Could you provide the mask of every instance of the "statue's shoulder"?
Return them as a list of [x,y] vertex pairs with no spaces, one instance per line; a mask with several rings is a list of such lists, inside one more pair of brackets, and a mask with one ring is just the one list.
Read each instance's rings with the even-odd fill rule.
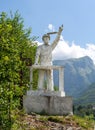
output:
[[40,49],[45,45],[41,44],[43,45],[39,45],[38,48],[39,49]]

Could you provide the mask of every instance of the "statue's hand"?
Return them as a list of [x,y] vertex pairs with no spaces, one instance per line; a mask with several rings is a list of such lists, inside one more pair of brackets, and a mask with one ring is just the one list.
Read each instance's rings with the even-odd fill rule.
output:
[[60,34],[63,30],[63,24],[60,28],[59,26],[59,32]]

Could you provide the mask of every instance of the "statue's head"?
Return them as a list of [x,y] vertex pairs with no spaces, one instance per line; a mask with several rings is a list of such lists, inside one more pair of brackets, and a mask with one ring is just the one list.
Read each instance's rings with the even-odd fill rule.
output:
[[44,34],[42,38],[42,39],[45,45],[46,44],[47,45],[49,43],[50,39],[50,35],[46,34]]

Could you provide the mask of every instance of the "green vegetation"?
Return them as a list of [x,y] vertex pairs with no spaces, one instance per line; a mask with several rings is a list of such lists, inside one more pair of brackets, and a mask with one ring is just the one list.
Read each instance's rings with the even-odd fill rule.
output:
[[66,128],[68,127],[66,126],[77,128],[81,128],[83,130],[93,130],[94,128],[94,123],[95,123],[91,116],[80,117],[75,115],[73,116],[45,116],[45,115],[43,116],[35,114],[36,115],[26,115],[25,113],[21,112],[19,112],[18,116],[12,127],[12,130],[27,130],[25,129],[34,130],[52,130],[49,128],[58,128],[59,125],[60,129],[63,125],[65,129]]
[[[12,117],[12,112],[17,108],[22,108],[22,97],[23,95],[26,91],[28,89],[27,84],[29,84],[29,77],[27,77],[28,74],[26,73],[29,73],[29,69],[27,65],[29,65],[31,61],[32,63],[34,62],[34,58],[36,47],[36,46],[33,41],[35,40],[35,37],[31,38],[30,37],[31,29],[24,29],[23,19],[21,17],[17,12],[13,15],[11,12],[9,17],[5,12],[2,12],[0,15],[0,130],[10,130],[13,123],[14,123],[15,117]],[[27,58],[29,58],[28,60],[27,62]]]
[[75,100],[74,109],[74,113],[82,117],[88,116],[92,115],[94,120],[95,118],[95,99],[94,101],[95,97],[95,83],[91,84],[83,93],[82,95],[81,93],[81,97]]
[[78,105],[76,104],[84,105],[85,103],[86,106],[90,104],[93,105],[95,105],[95,83],[93,83],[86,89],[84,89],[86,90],[82,92],[80,97],[77,99],[75,99],[75,104]]
[[88,106],[84,105],[77,105],[79,106],[75,106],[74,109],[74,114],[75,114],[81,117],[89,116],[89,118],[95,119],[95,110],[93,105],[86,105]]

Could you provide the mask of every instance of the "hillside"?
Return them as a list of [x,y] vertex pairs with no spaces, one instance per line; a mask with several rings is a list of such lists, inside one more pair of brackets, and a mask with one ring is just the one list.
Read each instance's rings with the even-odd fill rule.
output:
[[[30,114],[32,115],[23,114],[25,113],[20,112],[18,116],[17,115],[16,120],[13,124],[11,130],[93,130],[94,128],[93,119],[87,118],[83,118],[76,116],[70,116],[72,115],[66,116],[52,116],[40,115],[33,113]],[[2,130],[1,128],[0,130]]]
[[[64,77],[65,87],[65,91],[67,95],[72,96],[76,98],[78,98],[84,90],[88,88],[90,84],[91,85],[94,81],[95,83],[95,66],[92,60],[87,56],[84,57],[75,59],[61,60],[57,60],[53,62],[55,66],[56,65],[64,66]],[[58,72],[56,71],[54,71],[54,80],[55,86],[59,86],[58,85],[59,80],[57,74],[58,76]]]
[[81,93],[81,97],[75,100],[75,103],[78,104],[84,105],[85,104],[86,105],[91,104],[95,105],[95,83],[94,83],[90,85],[86,90]]

